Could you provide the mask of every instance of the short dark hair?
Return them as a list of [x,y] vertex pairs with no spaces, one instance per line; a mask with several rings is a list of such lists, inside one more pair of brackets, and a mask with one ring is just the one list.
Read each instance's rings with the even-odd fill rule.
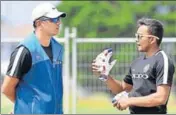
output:
[[137,23],[139,24],[137,24],[139,28],[142,24],[143,25],[147,26],[150,34],[158,37],[160,39],[158,40],[157,41],[158,46],[161,44],[163,36],[164,30],[163,25],[159,20],[146,18],[143,18],[139,19]]
[[40,20],[44,18],[49,18],[47,17],[44,16],[40,17],[34,20],[33,23],[33,27],[36,28],[37,26],[36,25],[36,21],[39,20]]
[[33,27],[36,28],[36,25],[34,20],[33,23]]

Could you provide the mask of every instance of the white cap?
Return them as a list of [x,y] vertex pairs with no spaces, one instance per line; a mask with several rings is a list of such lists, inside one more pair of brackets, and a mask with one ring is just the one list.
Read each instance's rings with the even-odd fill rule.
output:
[[53,4],[49,3],[44,3],[40,4],[33,9],[32,16],[32,21],[34,21],[39,18],[43,16],[51,18],[62,17],[66,17],[66,13],[58,11],[57,9]]

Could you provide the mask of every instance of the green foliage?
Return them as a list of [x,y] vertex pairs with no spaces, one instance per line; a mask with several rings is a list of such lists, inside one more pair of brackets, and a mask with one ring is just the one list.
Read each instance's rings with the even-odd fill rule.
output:
[[[162,1],[164,2],[158,1],[112,1],[63,1],[59,4],[58,9],[67,13],[67,18],[63,19],[63,23],[64,27],[76,27],[78,31],[78,37],[84,37],[88,38],[93,37],[129,37],[133,36],[136,30],[136,21],[140,18],[144,17],[155,18],[161,20],[165,25],[165,36],[176,36],[176,30],[175,26],[176,22],[176,11],[175,2],[171,1]],[[164,9],[164,11],[160,13],[161,9]]]
[[[118,1],[68,1],[64,0],[56,7],[61,11],[67,12],[67,17],[62,20],[63,28],[68,27],[72,28],[73,27],[77,27],[77,38],[100,38],[123,37],[133,37],[136,32],[136,24],[137,20],[143,17],[154,18],[159,20],[163,22],[164,26],[164,37],[176,37],[176,8],[175,1]],[[77,50],[80,54],[81,51],[88,53],[94,51],[96,54],[88,55],[84,55],[78,56],[78,61],[83,60],[79,63],[83,63],[87,60],[90,64],[95,57],[101,51],[108,46],[115,49],[114,58],[118,60],[118,63],[122,63],[129,64],[136,58],[136,51],[135,47],[130,46],[130,44],[126,44],[122,47],[117,47],[121,44],[116,45],[108,43],[102,44],[101,43],[101,47],[98,47],[98,44],[94,45],[91,43],[86,43],[77,45]],[[81,73],[87,71],[82,68],[78,71],[78,76],[80,79],[79,83],[82,83],[81,78],[82,78]],[[120,70],[117,73],[125,72],[120,68],[122,67],[117,66],[116,70]],[[64,35],[62,30],[61,35],[62,36]],[[127,55],[129,52],[131,56]],[[124,69],[128,69],[127,67]]]

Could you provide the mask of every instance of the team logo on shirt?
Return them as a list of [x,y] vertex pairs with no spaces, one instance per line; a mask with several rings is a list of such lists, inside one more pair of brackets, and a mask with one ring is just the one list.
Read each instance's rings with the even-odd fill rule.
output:
[[36,57],[36,59],[40,59],[41,58],[38,54]]
[[143,69],[144,74],[145,73],[149,70],[150,66],[150,64],[147,64]]
[[136,69],[132,69],[133,73],[135,70]]
[[58,60],[54,62],[56,63],[54,64],[62,64],[62,61]]

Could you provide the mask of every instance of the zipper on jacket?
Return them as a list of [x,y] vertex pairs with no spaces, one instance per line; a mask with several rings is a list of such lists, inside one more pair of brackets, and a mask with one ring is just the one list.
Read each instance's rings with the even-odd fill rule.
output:
[[[54,84],[54,81],[53,81],[53,90],[54,90],[54,102],[55,102],[55,107],[54,107],[54,114],[56,114],[57,111],[56,90],[55,90],[55,84]],[[54,59],[52,64],[53,65],[53,68],[52,69],[54,70],[52,71],[52,77],[55,78],[55,76],[53,77],[53,75],[54,74],[53,71],[55,71],[55,60]],[[53,80],[53,79],[52,79]]]

